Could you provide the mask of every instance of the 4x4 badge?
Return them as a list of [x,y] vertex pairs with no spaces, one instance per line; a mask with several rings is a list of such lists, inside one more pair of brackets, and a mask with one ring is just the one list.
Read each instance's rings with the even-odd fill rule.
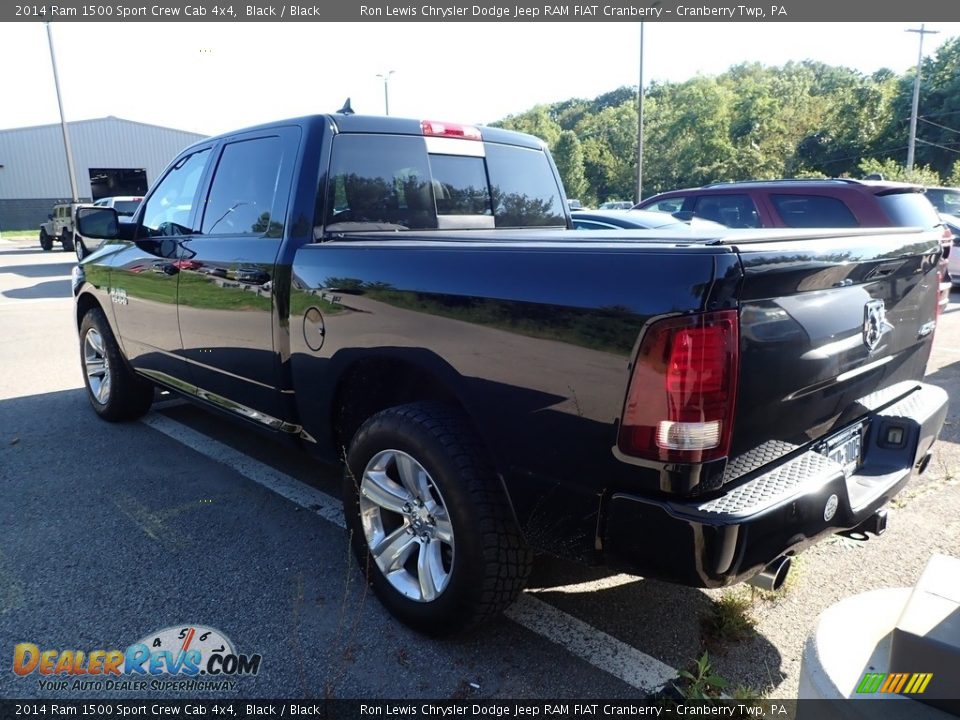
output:
[[878,300],[872,300],[866,303],[864,309],[864,320],[862,332],[864,344],[872,351],[877,347],[883,335],[894,327],[886,321],[884,300],[880,299]]

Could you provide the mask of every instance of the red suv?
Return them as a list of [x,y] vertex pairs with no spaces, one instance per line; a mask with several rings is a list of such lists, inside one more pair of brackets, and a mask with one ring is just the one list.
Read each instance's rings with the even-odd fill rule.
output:
[[[634,206],[640,209],[668,212],[685,218],[700,217],[734,228],[769,227],[794,228],[828,228],[908,226],[942,230],[943,236],[943,279],[952,242],[952,235],[927,197],[922,186],[896,182],[843,179],[789,179],[722,183],[662,193],[649,198]],[[949,281],[941,284],[941,303],[949,298]]]

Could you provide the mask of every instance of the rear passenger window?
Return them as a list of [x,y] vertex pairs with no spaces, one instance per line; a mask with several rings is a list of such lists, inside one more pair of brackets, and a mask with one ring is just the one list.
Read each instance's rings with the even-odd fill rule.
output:
[[844,202],[836,198],[816,195],[771,194],[771,201],[786,226],[794,228],[827,228],[836,227],[841,228],[858,227],[859,223]]
[[343,134],[335,137],[328,190],[326,224],[327,231],[425,229],[438,227],[428,161],[423,138],[414,137]]
[[890,194],[878,196],[878,200],[885,211],[895,225],[907,227],[918,227],[926,229],[931,229],[942,225],[942,221],[933,205],[922,193],[914,192],[899,192]]
[[759,215],[751,198],[744,194],[703,195],[696,199],[693,210],[694,216],[722,224],[731,228],[753,228],[760,227]]
[[211,186],[203,218],[202,233],[211,235],[230,234],[259,234],[281,238],[283,230],[283,218],[273,219],[273,206],[282,156],[282,143],[280,137],[266,137],[227,144],[223,150]]

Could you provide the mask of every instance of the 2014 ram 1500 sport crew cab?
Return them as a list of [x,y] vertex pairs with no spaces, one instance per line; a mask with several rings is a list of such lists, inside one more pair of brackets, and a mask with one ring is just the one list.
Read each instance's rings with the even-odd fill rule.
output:
[[498,129],[351,115],[330,115],[287,121],[211,138],[184,150],[160,177],[129,225],[118,225],[112,209],[80,209],[81,232],[109,241],[79,265],[74,281],[81,356],[91,405],[106,420],[134,419],[150,407],[154,385],[172,389],[346,465],[343,507],[358,557],[381,601],[402,620],[426,632],[446,633],[481,621],[513,601],[524,585],[535,548],[680,583],[711,588],[758,577],[781,582],[791,556],[831,533],[857,528],[882,531],[884,506],[926,462],[947,410],[944,391],[921,383],[936,324],[939,237],[909,230],[807,231],[572,231],[558,174],[544,145],[535,138]]

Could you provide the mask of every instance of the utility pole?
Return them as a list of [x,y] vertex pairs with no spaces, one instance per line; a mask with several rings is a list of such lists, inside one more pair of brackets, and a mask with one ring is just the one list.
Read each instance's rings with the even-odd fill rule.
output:
[[643,141],[644,119],[644,73],[643,69],[644,49],[644,22],[640,22],[639,67],[638,104],[638,134],[637,169],[637,185],[636,202],[639,203],[642,198],[643,174]]
[[73,201],[75,203],[79,201],[75,170],[67,124],[65,118],[62,100],[50,23],[45,23],[46,28],[53,72],[60,115],[63,138]]
[[390,70],[385,73],[376,75],[378,77],[383,79],[384,89],[385,115],[389,116],[389,105],[388,84],[390,76],[396,71]]
[[921,28],[917,29],[908,29],[907,32],[919,33],[919,50],[913,92],[912,109],[909,132],[908,150],[906,168],[908,173],[912,171],[915,157],[916,133],[918,117],[918,112],[921,78],[921,70],[923,54],[923,40],[925,34],[938,34],[938,31],[925,30],[925,24],[921,24]]

